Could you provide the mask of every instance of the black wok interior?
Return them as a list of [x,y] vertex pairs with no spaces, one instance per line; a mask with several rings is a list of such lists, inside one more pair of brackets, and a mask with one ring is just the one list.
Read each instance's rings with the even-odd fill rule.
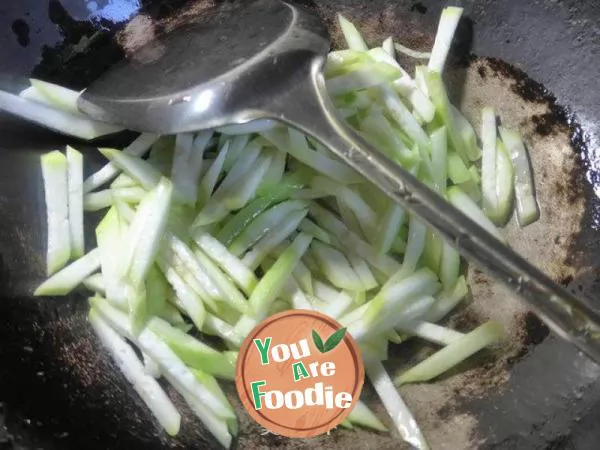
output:
[[[44,278],[45,244],[43,196],[38,159],[39,153],[66,145],[66,139],[0,113],[0,449],[137,449],[189,448],[216,448],[217,444],[184,414],[185,438],[169,439],[157,428],[138,397],[117,374],[91,334],[85,319],[87,308],[84,294],[75,294],[66,299],[32,298],[33,288]],[[593,187],[600,184],[600,154],[594,159],[600,133],[600,27],[600,3],[596,0],[476,0],[462,2],[468,16],[455,51],[464,56],[470,53],[507,60],[544,85],[579,125],[573,138],[586,178],[587,215],[580,246],[600,269],[600,254],[592,243],[599,241],[600,205],[593,193]],[[29,75],[81,89],[124,55],[112,36],[140,11],[155,19],[170,17],[193,3],[180,0],[1,0],[0,5],[0,89],[16,92],[26,86]],[[551,336],[540,342],[514,367],[506,391],[464,405],[479,416],[479,432],[488,439],[482,448],[507,449],[600,449],[600,382],[600,369],[567,344]],[[300,1],[318,11],[320,5],[343,5],[375,18],[387,7],[432,31],[446,1],[381,0]],[[587,290],[600,300],[600,271],[596,271]],[[103,162],[88,144],[89,171]],[[102,144],[117,144],[131,136],[123,135]],[[568,287],[577,287],[576,279]]]

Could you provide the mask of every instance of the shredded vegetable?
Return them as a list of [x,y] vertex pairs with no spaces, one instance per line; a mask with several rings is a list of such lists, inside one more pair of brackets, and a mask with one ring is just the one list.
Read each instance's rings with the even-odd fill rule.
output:
[[[177,434],[181,417],[155,379],[163,379],[174,388],[220,444],[228,448],[238,430],[236,415],[218,383],[233,379],[237,352],[246,335],[263,319],[286,308],[318,310],[338,320],[359,343],[365,359],[366,372],[402,438],[419,450],[428,448],[425,437],[381,362],[387,358],[390,345],[400,345],[409,338],[421,339],[443,347],[430,357],[394,377],[399,385],[434,379],[482,349],[499,342],[503,329],[492,321],[464,334],[438,324],[469,294],[456,242],[447,242],[411,212],[393,202],[312,138],[273,121],[258,121],[213,130],[166,136],[141,134],[124,149],[98,149],[108,163],[83,181],[83,156],[70,147],[65,155],[57,150],[41,157],[47,210],[47,279],[36,289],[35,295],[64,296],[81,285],[91,291],[89,321],[99,338],[167,434]],[[358,133],[501,241],[499,227],[511,217],[514,196],[520,226],[530,224],[539,214],[525,145],[517,132],[496,127],[496,114],[490,106],[483,109],[481,136],[451,102],[441,76],[462,9],[451,7],[443,10],[432,53],[415,53],[390,39],[371,49],[353,23],[339,15],[339,24],[349,48],[330,52],[324,72],[329,93],[336,108]],[[42,123],[59,128],[73,117],[75,134],[90,137],[113,128],[94,124],[76,112],[77,93],[39,80],[18,97],[0,93],[0,108],[9,104],[39,121],[41,112],[49,114]],[[385,433],[384,422],[360,401],[342,426],[363,426]],[[84,254],[83,210],[104,214],[95,231],[96,248]],[[430,60],[428,66],[417,66],[413,77],[395,60],[395,51]],[[213,339],[221,340],[227,350],[219,350]]]

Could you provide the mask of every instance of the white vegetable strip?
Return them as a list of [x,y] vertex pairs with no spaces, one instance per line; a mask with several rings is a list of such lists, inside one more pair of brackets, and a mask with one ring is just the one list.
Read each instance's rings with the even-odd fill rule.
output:
[[420,59],[430,59],[432,54],[430,52],[426,52],[418,51],[411,49],[399,43],[394,43],[394,47],[397,51],[406,55],[413,58]]
[[400,229],[406,218],[406,213],[403,207],[392,201],[390,201],[384,215],[380,220],[380,223],[378,228],[374,245],[378,252],[382,255],[388,253],[391,249],[394,241],[398,235]]
[[442,72],[450,49],[455,32],[463,12],[463,8],[455,7],[447,7],[443,9],[440,19],[434,43],[428,65],[428,68],[433,71]]
[[114,149],[102,148],[98,150],[108,159],[129,176],[134,179],[145,189],[149,190],[155,187],[161,178],[161,173],[157,170],[148,162],[139,158]]
[[188,393],[219,417],[224,418],[235,418],[229,407],[197,381],[192,372],[158,335],[149,329],[145,327],[137,337],[132,334],[127,316],[123,313],[109,304],[104,299],[94,298],[90,300],[92,305],[110,325],[117,332],[137,344],[140,349],[146,353],[158,363],[163,374],[183,396],[182,390]]
[[41,156],[41,164],[47,214],[47,252],[46,256],[47,274],[52,275],[63,267],[71,257],[71,246],[68,201],[69,197],[68,188],[68,166],[67,159],[60,151],[52,151]]
[[447,186],[447,135],[445,127],[441,127],[432,133],[430,137],[432,145],[431,156],[431,163],[434,180],[434,187],[437,192],[444,194]]
[[196,244],[215,262],[220,266],[223,271],[229,275],[232,279],[243,291],[246,295],[250,295],[258,282],[254,273],[250,270],[235,256],[229,252],[225,246],[215,238],[201,229],[197,229],[192,233],[192,237]]
[[247,302],[242,294],[233,283],[201,249],[197,249],[194,253],[199,263],[207,274],[212,280],[221,294],[221,299],[228,304],[241,313],[247,313]]
[[513,131],[501,127],[499,131],[502,139],[511,158],[514,166],[515,187],[516,199],[516,211],[520,226],[523,227],[537,220],[539,216],[539,208],[536,198],[531,166],[527,151],[520,135]]
[[188,315],[194,324],[198,329],[202,329],[207,314],[202,300],[184,281],[176,271],[176,270],[160,258],[158,259],[158,265],[169,283],[174,289],[176,297],[184,311],[184,313]]
[[80,152],[69,146],[66,147],[66,155],[68,166],[68,209],[71,249],[72,257],[78,258],[84,255],[85,248],[84,241],[83,204],[83,157]]
[[367,51],[368,47],[360,33],[354,25],[354,24],[347,19],[343,15],[339,14],[337,16],[339,24],[349,49],[353,50],[362,51]]
[[[191,172],[196,168],[190,167],[192,157],[196,151],[200,153],[200,164],[205,147],[204,145],[194,149],[194,133],[180,133],[176,135],[171,178],[173,181],[175,194],[177,199],[185,203],[195,205],[197,194],[197,177],[200,167],[198,166],[195,174]],[[207,144],[211,136],[208,134]]]
[[[114,163],[110,162],[101,169],[93,174],[84,181],[83,187],[84,193],[88,193],[114,178],[118,175],[121,169],[117,167]],[[130,144],[122,150],[123,153],[134,157],[142,157],[158,139],[158,135],[147,133],[143,133]]]
[[77,100],[81,93],[59,85],[32,78],[30,82],[33,88],[34,88],[51,102],[52,104],[60,109],[73,114],[81,115],[81,113],[77,107]]
[[360,279],[353,269],[343,253],[330,246],[319,241],[314,241],[311,246],[311,252],[325,277],[335,286],[342,289],[346,289],[352,291],[361,291],[365,289]]
[[331,213],[314,202],[310,204],[309,212],[314,218],[318,224],[335,236],[337,240],[343,242],[352,247],[355,252],[366,260],[371,265],[387,275],[391,275],[399,270],[400,264],[393,259],[386,255],[381,255],[370,245],[365,242],[352,232],[338,219]]
[[496,169],[496,178],[495,187],[497,198],[497,208],[493,217],[495,223],[499,225],[504,225],[507,221],[513,208],[514,190],[514,170],[511,159],[503,142],[498,137],[496,145],[497,152]]
[[407,322],[402,322],[395,327],[402,332],[411,335],[415,335],[431,342],[445,346],[450,344],[460,338],[464,336],[464,334],[446,327],[441,326],[436,324],[419,320]]
[[147,195],[148,191],[143,188],[136,186],[124,187],[107,189],[86,194],[83,199],[83,206],[86,211],[97,211],[111,206],[117,199],[129,203],[138,203]]
[[482,166],[481,170],[482,194],[482,210],[491,218],[495,217],[498,206],[498,199],[496,189],[497,171],[496,167],[497,161],[497,154],[496,143],[497,139],[496,132],[496,115],[494,109],[485,106],[482,110],[481,137],[482,143]]
[[395,379],[395,383],[399,385],[410,383],[426,381],[435,378],[482,349],[499,341],[503,335],[503,327],[498,323],[493,321],[489,321],[467,334],[453,341],[448,345],[412,368],[407,370]]
[[131,226],[134,229],[138,220],[142,220],[144,225],[140,234],[135,237],[131,236],[129,238],[137,241],[133,250],[131,262],[129,269],[128,276],[134,286],[138,286],[142,284],[147,275],[150,268],[158,253],[166,228],[168,215],[171,204],[173,192],[173,185],[167,178],[162,178],[154,190],[150,192],[140,205]]
[[45,104],[25,99],[13,94],[4,91],[0,91],[0,109],[26,120],[30,121],[63,134],[87,140],[91,140],[101,136],[118,132],[123,130],[123,127],[93,120],[79,114],[73,114]]
[[67,266],[53,275],[41,284],[34,292],[34,296],[51,295],[58,296],[67,295],[87,277],[100,268],[100,259],[99,250],[95,248],[82,257]]
[[85,287],[96,293],[101,294],[99,295],[105,296],[106,288],[103,275],[101,273],[97,273],[89,276],[82,281]]
[[346,256],[350,265],[358,277],[363,286],[363,290],[367,291],[375,288],[379,285],[368,265],[364,259],[353,252],[349,251]]
[[219,151],[217,158],[213,162],[209,169],[204,176],[199,186],[198,201],[198,205],[205,205],[209,199],[212,193],[223,168],[223,165],[227,156],[230,145],[230,141],[227,141]]
[[418,450],[426,450],[429,448],[416,421],[397,390],[382,364],[374,358],[365,358],[365,371],[378,395],[383,403],[385,408],[403,439]]
[[479,225],[498,239],[504,243],[504,239],[497,228],[488,218],[483,212],[460,188],[453,186],[447,190],[448,199],[451,203]]
[[291,200],[277,204],[264,212],[254,219],[248,226],[230,245],[229,250],[233,255],[239,256],[243,254],[271,230],[281,226],[292,212],[305,209],[306,203],[302,201]]
[[287,133],[277,130],[261,133],[261,135],[281,151],[288,153],[289,155],[318,172],[326,175],[338,182],[345,184],[358,182],[362,181],[362,177],[346,165],[317,152],[309,148],[304,135],[296,130],[290,128]]
[[213,315],[207,312],[204,327],[201,329],[205,334],[216,335],[220,337],[231,346],[238,348],[242,345],[245,335],[240,334],[236,329],[224,321]]
[[107,300],[123,309],[127,308],[127,292],[124,283],[125,268],[123,266],[123,248],[127,244],[125,240],[126,235],[126,225],[122,223],[116,208],[111,208],[100,223],[96,229],[96,239],[100,257],[102,282],[104,283],[105,296]]
[[181,417],[174,405],[158,383],[149,375],[145,371],[144,365],[140,362],[132,348],[102,319],[99,313],[92,309],[89,314],[89,321],[100,340],[109,351],[123,374],[143,400],[161,425],[169,435],[174,436],[179,432]]
[[251,269],[255,270],[260,264],[263,258],[269,254],[274,249],[292,234],[298,227],[300,223],[307,215],[309,209],[304,209],[291,212],[282,226],[271,230],[262,238],[258,242],[251,250],[246,253],[242,259],[242,263]]

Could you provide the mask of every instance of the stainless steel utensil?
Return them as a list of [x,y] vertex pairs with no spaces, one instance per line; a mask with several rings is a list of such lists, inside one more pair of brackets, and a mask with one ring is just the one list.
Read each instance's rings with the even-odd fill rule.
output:
[[111,69],[84,92],[79,101],[79,109],[93,118],[121,123],[133,130],[170,134],[244,123],[258,119],[276,119],[313,136],[392,198],[415,213],[457,247],[460,253],[521,296],[556,333],[574,344],[600,363],[600,314],[585,301],[571,294],[492,236],[402,168],[371,146],[345,125],[337,115],[325,89],[322,70],[330,44],[326,28],[316,17],[301,9],[277,0],[257,0],[232,4],[224,2],[209,14],[201,15],[193,21],[148,43],[128,59]]

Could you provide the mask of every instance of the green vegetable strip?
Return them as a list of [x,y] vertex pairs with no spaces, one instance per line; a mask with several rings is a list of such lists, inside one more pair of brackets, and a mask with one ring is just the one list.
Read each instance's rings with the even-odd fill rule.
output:
[[[121,168],[111,161],[97,172],[93,174],[84,181],[83,187],[84,193],[88,193],[114,178],[118,175]],[[143,133],[126,147],[122,151],[123,154],[135,157],[142,157],[158,139],[158,135],[147,133]]]
[[[253,146],[249,146],[237,160],[223,180],[220,185],[202,209],[193,224],[192,228],[203,226],[222,220],[227,214],[229,210],[238,209],[232,205],[230,208],[227,204],[228,199],[235,193],[233,191],[240,182],[240,177],[255,177],[257,168],[252,166],[260,154],[260,148]],[[266,168],[261,165],[260,169],[260,176],[264,175]],[[254,192],[250,190],[250,195]],[[254,189],[258,183],[257,180]],[[241,183],[245,183],[242,179]],[[238,207],[245,206],[243,204]],[[249,179],[254,180],[254,178]]]
[[350,265],[344,254],[332,247],[315,240],[311,247],[311,252],[325,277],[336,287],[352,291],[359,291],[366,290],[358,276]]
[[270,304],[279,294],[296,265],[311,243],[313,237],[300,233],[294,240],[290,246],[286,249],[267,273],[263,277],[257,285],[249,299],[249,303],[254,317],[263,318]]
[[155,317],[149,321],[148,328],[154,332],[163,340],[164,340],[175,353],[188,367],[201,370],[207,373],[224,379],[233,380],[235,375],[235,364],[228,356],[215,350],[211,347],[186,333],[172,326],[167,322],[161,319]]
[[452,151],[448,153],[447,162],[447,171],[449,179],[455,184],[460,184],[468,182],[472,180],[472,176],[464,162],[456,152]]
[[505,240],[496,227],[483,212],[460,188],[453,186],[447,190],[448,199],[451,203],[479,225],[502,242]]
[[229,143],[229,150],[225,159],[223,166],[223,171],[229,172],[232,167],[247,147],[250,140],[251,135],[247,134],[242,134],[237,136],[230,138]]
[[469,160],[469,158],[466,151],[467,147],[458,128],[451,110],[449,99],[440,74],[436,72],[428,71],[424,76],[429,95],[436,108],[437,113],[446,127],[453,148],[459,155],[466,164]]
[[217,309],[215,304],[212,302],[219,301],[225,301],[226,299],[222,298],[222,295],[218,288],[200,264],[189,247],[174,235],[168,234],[166,237],[166,243],[190,274],[192,274],[201,287],[201,288],[206,294],[205,301],[210,301],[212,309]]
[[238,285],[246,295],[250,295],[258,282],[255,276],[238,258],[231,254],[223,244],[209,234],[200,230],[196,230],[191,236],[200,249],[214,261]]
[[96,229],[96,239],[99,251],[102,275],[105,291],[106,298],[111,302],[123,309],[127,306],[126,292],[123,278],[126,268],[123,267],[123,246],[126,245],[125,238],[127,236],[125,232],[125,226],[121,223],[118,212],[115,208],[111,208],[100,223]]
[[50,103],[67,112],[74,114],[81,115],[81,113],[77,107],[77,99],[79,98],[80,92],[72,90],[56,84],[46,82],[38,79],[30,78],[31,86],[49,100]]
[[326,80],[327,93],[332,97],[346,94],[350,92],[374,87],[386,84],[402,76],[401,72],[398,68],[388,64],[380,62],[373,62],[367,67],[359,67],[352,71]]
[[221,337],[228,344],[235,348],[239,348],[243,341],[245,335],[241,335],[236,329],[224,321],[213,315],[207,312],[204,327],[201,329],[204,333]]
[[111,206],[117,198],[118,199],[128,203],[138,203],[145,197],[148,191],[141,187],[137,186],[133,186],[131,187],[125,187],[113,188],[86,194],[83,200],[83,206],[86,211],[97,211]]
[[252,249],[246,253],[242,259],[242,263],[251,269],[255,270],[269,253],[291,235],[298,227],[300,223],[305,217],[309,209],[304,209],[292,212],[282,226],[271,230],[255,244]]
[[149,163],[139,158],[114,149],[102,148],[98,150],[116,166],[141,185],[144,189],[149,190],[155,187],[158,183],[162,175]]
[[131,239],[136,239],[137,241],[134,249],[128,274],[129,278],[135,287],[142,284],[157,254],[164,234],[166,230],[168,213],[170,208],[173,191],[173,186],[168,179],[162,178],[156,187],[142,202],[139,206],[136,216],[131,226],[133,229],[138,219],[143,221],[144,225],[140,234],[135,237],[130,236]]
[[390,201],[383,217],[380,222],[374,245],[379,254],[385,254],[390,251],[404,221],[406,216],[405,209],[394,202]]
[[400,385],[411,383],[427,381],[437,377],[480,350],[486,347],[496,343],[503,337],[503,331],[502,326],[498,323],[493,321],[489,321],[467,334],[453,341],[448,345],[423,361],[400,375],[395,380],[396,384]]
[[318,172],[328,176],[336,181],[345,184],[354,183],[362,181],[362,177],[346,165],[310,149],[303,134],[290,128],[287,133],[281,130],[276,130],[260,133],[265,138],[281,151],[285,152],[294,158]]
[[346,256],[350,265],[358,277],[362,284],[365,291],[367,291],[376,288],[379,284],[373,274],[366,261],[359,256],[352,252],[347,252]]
[[233,283],[201,249],[197,249],[194,253],[199,263],[209,277],[215,284],[221,295],[222,300],[236,310],[243,314],[247,312],[247,302],[242,294]]
[[298,230],[307,234],[311,235],[316,239],[327,244],[331,244],[331,239],[328,233],[323,229],[317,225],[311,220],[308,218],[304,218],[298,226]]
[[200,183],[197,199],[198,205],[203,206],[208,202],[223,168],[223,165],[227,156],[230,146],[230,141],[227,141],[219,151],[217,158],[213,162],[209,169]]
[[481,156],[481,150],[477,142],[477,137],[472,125],[466,118],[458,108],[451,104],[450,107],[454,120],[465,143],[467,145],[466,150],[468,156],[471,161],[477,161]]
[[105,295],[105,284],[103,275],[99,273],[90,275],[90,276],[84,279],[82,283],[83,283],[85,287],[92,291],[92,292],[97,293],[103,296]]
[[441,254],[440,271],[439,269],[440,280],[444,289],[448,289],[454,286],[460,274],[460,255],[456,249],[450,244],[443,240],[442,245]]
[[190,160],[193,152],[198,151],[202,155],[204,148],[193,149],[194,137],[194,133],[181,133],[176,135],[171,177],[174,184],[174,191],[176,199],[188,204],[195,204],[197,195],[197,190],[196,186],[197,180],[193,180],[190,174]]
[[204,404],[205,408],[209,409],[214,414],[224,419],[236,417],[227,406],[216,396],[197,382],[190,370],[158,335],[147,327],[136,337],[131,332],[127,316],[113,307],[104,300],[99,298],[94,298],[89,301],[92,305],[111,326],[117,332],[135,343],[147,354],[159,364],[162,373],[185,398],[186,393]]
[[282,225],[287,219],[288,215],[295,211],[301,210],[306,207],[306,203],[302,201],[297,201],[292,200],[280,203],[272,207],[261,214],[252,221],[236,239],[234,239],[229,247],[229,251],[236,256],[240,256],[250,248],[271,230]]
[[52,151],[41,156],[41,163],[47,213],[47,249],[46,258],[47,274],[52,275],[65,266],[71,255],[71,245],[68,202],[69,197],[68,186],[68,167],[67,158],[60,151]]
[[344,242],[354,250],[357,254],[365,259],[371,266],[376,268],[389,276],[393,274],[399,270],[400,266],[395,260],[385,255],[380,255],[372,246],[368,244],[353,233],[340,221],[331,213],[314,202],[310,204],[309,212],[318,224],[335,236],[337,240]]
[[89,322],[102,343],[108,350],[127,380],[131,383],[157,420],[169,435],[174,436],[179,432],[181,418],[174,405],[159,384],[150,376],[145,373],[144,367],[129,344],[114,331],[102,318],[96,310],[91,309],[89,313]]
[[377,431],[385,432],[388,430],[385,426],[369,408],[366,404],[359,400],[348,417],[348,419],[352,424],[356,424],[364,427],[373,429]]
[[445,195],[447,184],[447,163],[448,159],[447,146],[447,135],[445,127],[441,127],[432,133],[430,137],[432,145],[431,156],[431,164],[435,191]]
[[119,188],[130,187],[134,187],[137,185],[136,181],[127,175],[123,173],[121,173],[110,185],[110,189]]
[[95,248],[82,257],[68,265],[43,282],[34,292],[34,296],[61,296],[69,294],[76,287],[87,277],[100,268],[100,257],[99,250]]
[[386,106],[391,115],[403,131],[420,147],[424,149],[429,149],[431,144],[428,136],[415,119],[411,113],[402,102],[392,88],[386,87],[380,87],[378,93],[380,98]]
[[314,294],[313,284],[311,272],[301,259],[297,264],[293,271],[293,276],[296,280],[302,289],[310,295]]
[[513,207],[514,191],[514,169],[509,155],[505,146],[502,141],[498,138],[496,145],[497,152],[496,169],[496,183],[497,205],[497,209],[494,216],[494,222],[500,225],[504,225],[508,220]]
[[423,268],[409,276],[392,283],[388,282],[372,300],[364,306],[365,313],[363,318],[368,327],[377,322],[380,316],[384,316],[393,311],[399,311],[401,307],[416,296],[434,295],[439,289],[439,284],[434,273],[427,268]]
[[70,232],[70,240],[72,257],[77,258],[83,256],[85,251],[84,238],[83,207],[83,157],[80,152],[69,146],[66,147],[66,155],[68,167],[68,216]]
[[194,290],[189,287],[180,276],[173,267],[171,267],[159,258],[158,265],[169,283],[173,287],[176,296],[184,310],[185,314],[187,314],[198,329],[202,329],[203,324],[206,317],[206,312],[203,301]]

